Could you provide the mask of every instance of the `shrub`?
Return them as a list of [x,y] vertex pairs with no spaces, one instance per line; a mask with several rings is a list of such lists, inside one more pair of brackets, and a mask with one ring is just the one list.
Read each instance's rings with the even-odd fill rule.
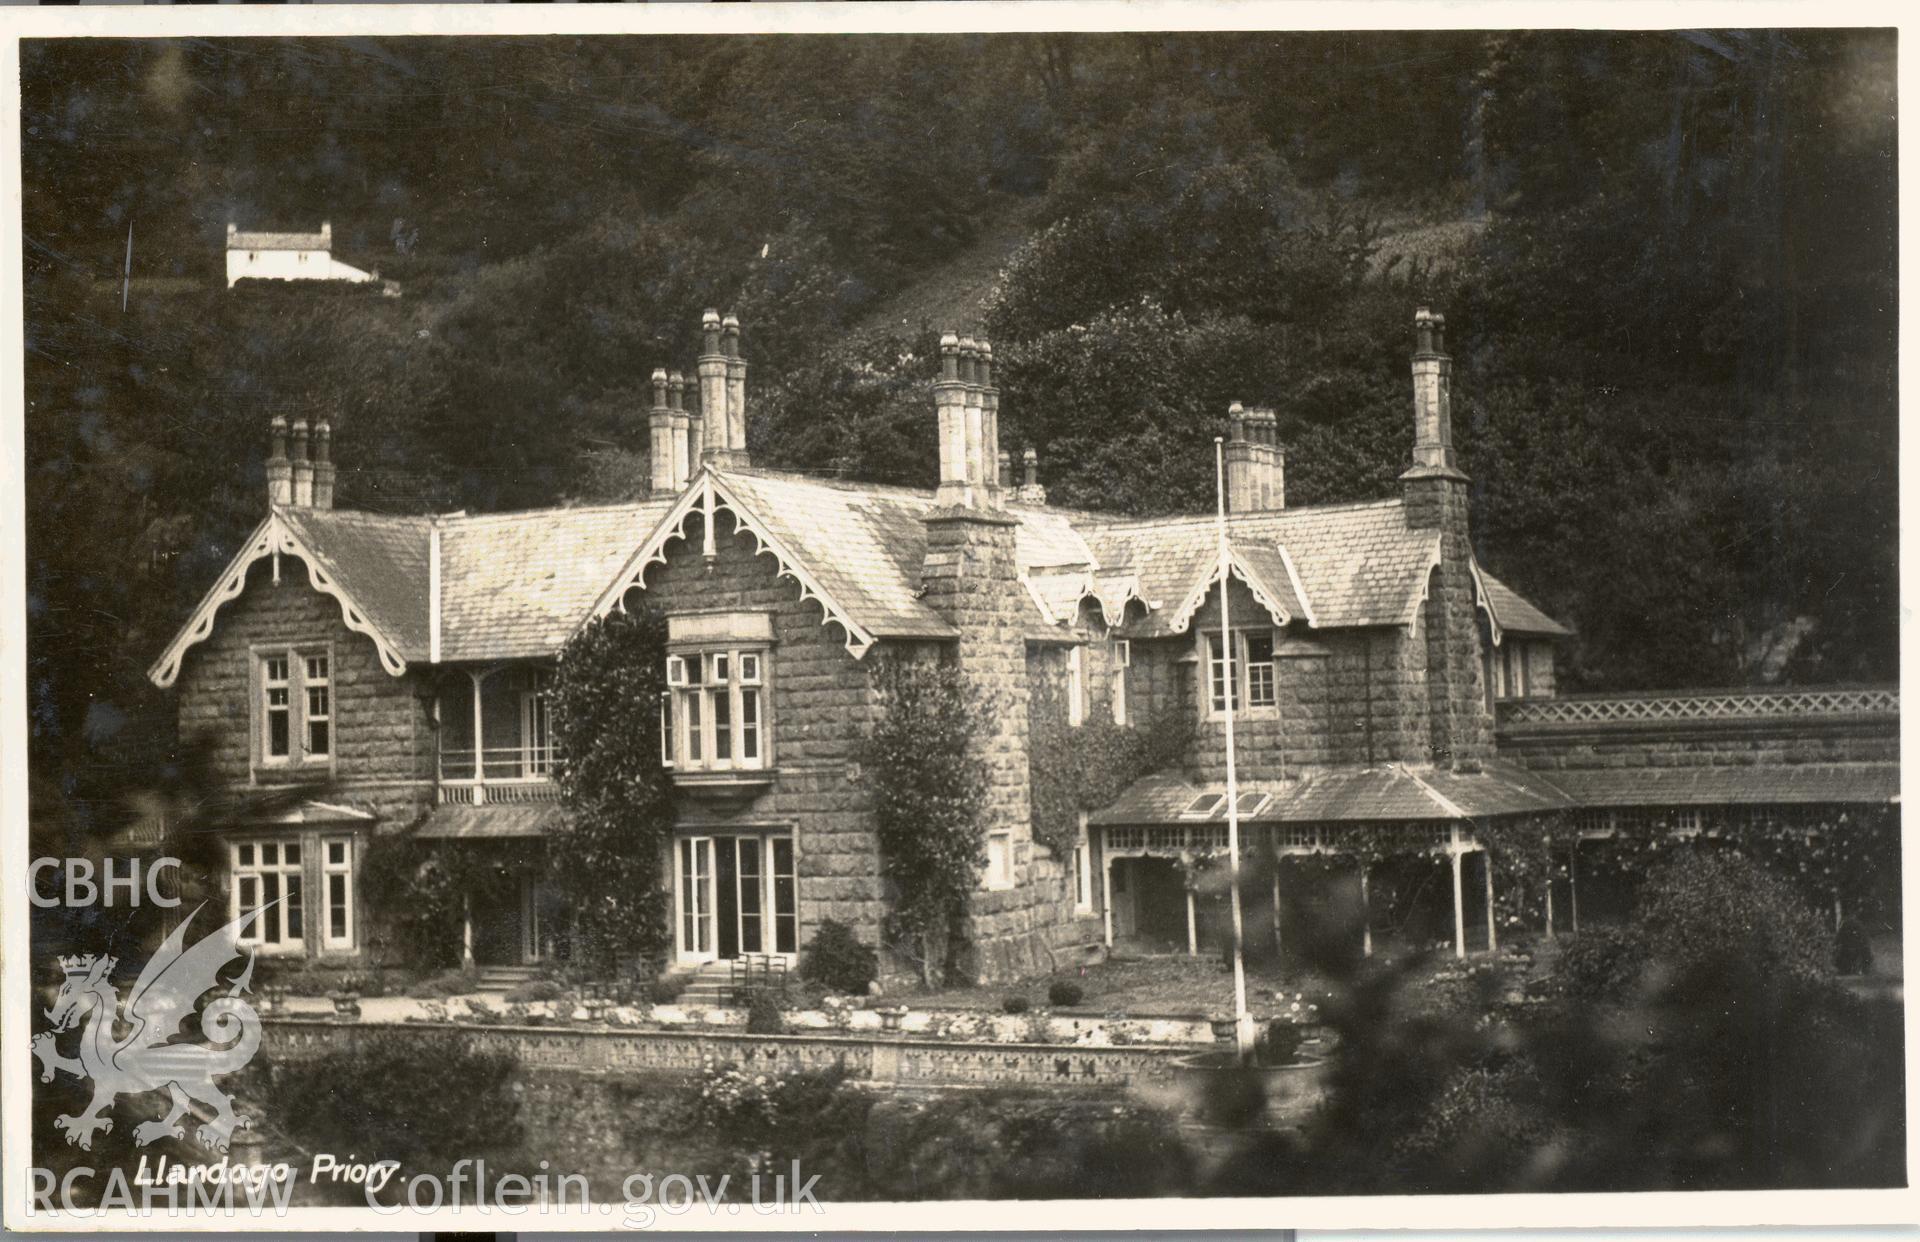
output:
[[1564,942],[1557,959],[1556,982],[1561,994],[1585,1002],[1622,997],[1632,988],[1645,966],[1647,951],[1644,935],[1636,928],[1599,926],[1586,929]]
[[533,979],[522,983],[505,993],[505,1001],[512,1003],[526,1003],[559,1000],[565,992],[558,983],[549,979]]
[[1084,998],[1084,990],[1076,983],[1062,980],[1051,983],[1048,992],[1048,1000],[1050,1005],[1058,1007],[1069,1007],[1079,1005]]
[[749,992],[747,1010],[747,1033],[752,1034],[786,1034],[786,1024],[775,992],[771,989],[759,988]]
[[878,973],[878,960],[873,950],[859,941],[848,926],[836,920],[828,919],[822,923],[807,947],[800,971],[803,980],[820,983],[843,994],[864,994]]
[[1272,1067],[1292,1064],[1296,1058],[1302,1042],[1302,1036],[1297,1026],[1285,1019],[1272,1019],[1259,1034],[1254,1049],[1254,1058],[1257,1065]]
[[1791,885],[1753,861],[1733,852],[1703,851],[1681,854],[1653,872],[1641,894],[1638,921],[1645,929],[1652,958],[1688,978],[1726,980],[1731,970],[1750,978],[1773,976],[1808,984],[1831,979],[1835,957],[1834,938],[1826,920],[1812,909]]
[[484,1152],[510,1148],[520,1141],[519,1104],[510,1085],[519,1063],[510,1053],[477,1050],[462,1033],[412,1030],[364,1038],[354,1049],[276,1068],[276,1112],[292,1137],[312,1150],[371,1150],[401,1161],[404,1167],[440,1164]]
[[1002,1011],[1011,1015],[1026,1013],[1030,1008],[1030,1003],[1027,997],[1020,995],[1010,995],[1002,999]]
[[649,989],[650,1000],[655,1004],[671,1004],[678,1000],[690,985],[692,978],[691,973],[666,973],[655,979]]

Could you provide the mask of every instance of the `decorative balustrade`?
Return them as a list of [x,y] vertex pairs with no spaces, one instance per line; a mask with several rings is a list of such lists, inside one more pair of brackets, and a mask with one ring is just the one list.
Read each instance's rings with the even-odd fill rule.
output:
[[1651,695],[1593,696],[1505,701],[1498,704],[1498,722],[1502,726],[1592,726],[1729,722],[1822,718],[1897,717],[1900,694],[1896,687],[1713,691]]
[[439,802],[470,805],[488,803],[541,802],[559,800],[560,792],[554,778],[559,756],[556,749],[511,746],[485,748],[477,752],[471,748],[444,748],[439,755]]

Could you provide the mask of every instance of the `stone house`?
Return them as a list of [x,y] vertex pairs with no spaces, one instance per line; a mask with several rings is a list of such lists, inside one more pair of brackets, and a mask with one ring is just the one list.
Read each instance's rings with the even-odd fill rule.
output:
[[236,223],[228,222],[226,240],[226,276],[229,289],[242,279],[291,280],[328,280],[367,284],[379,279],[377,272],[368,272],[332,258],[333,242],[330,221],[323,221],[318,233],[240,231]]
[[[182,733],[213,735],[220,777],[245,796],[322,778],[326,793],[229,830],[226,888],[233,909],[284,898],[257,933],[261,950],[352,962],[369,948],[368,913],[357,904],[359,862],[375,834],[400,833],[493,853],[502,883],[470,907],[460,952],[484,967],[528,969],[553,953],[560,921],[541,889],[542,839],[562,817],[546,685],[561,646],[591,619],[645,601],[669,620],[661,757],[681,795],[661,873],[672,889],[673,965],[794,957],[826,918],[878,943],[887,903],[859,748],[880,708],[870,668],[892,654],[949,659],[999,704],[984,732],[986,848],[966,935],[980,976],[1003,978],[1117,945],[1195,952],[1219,935],[1218,890],[1194,879],[1224,848],[1231,809],[1247,856],[1268,864],[1272,911],[1249,917],[1257,935],[1282,937],[1283,910],[1369,878],[1312,871],[1286,881],[1279,859],[1333,855],[1356,833],[1376,833],[1405,862],[1367,924],[1480,950],[1497,939],[1486,826],[1569,813],[1594,837],[1638,815],[1676,816],[1686,823],[1787,808],[1883,807],[1898,800],[1896,689],[1555,698],[1554,648],[1569,632],[1486,571],[1472,550],[1469,483],[1453,455],[1444,322],[1422,308],[1414,324],[1412,453],[1397,496],[1361,503],[1288,508],[1274,413],[1235,406],[1228,414],[1224,559],[1214,514],[1146,520],[1048,506],[1030,449],[1018,486],[1000,440],[990,344],[946,336],[928,431],[941,463],[935,492],[815,479],[754,468],[747,442],[747,383],[738,322],[708,312],[693,377],[656,369],[648,427],[652,498],[645,503],[482,515],[393,516],[335,509],[329,426],[274,421],[267,515],[150,672],[177,692]],[[1191,738],[1166,770],[1138,773],[1049,846],[1035,835],[1034,740],[1043,730],[1166,729]],[[1554,927],[1579,918],[1572,873],[1540,895]],[[1238,801],[1227,807],[1223,746],[1228,711],[1237,727]]]

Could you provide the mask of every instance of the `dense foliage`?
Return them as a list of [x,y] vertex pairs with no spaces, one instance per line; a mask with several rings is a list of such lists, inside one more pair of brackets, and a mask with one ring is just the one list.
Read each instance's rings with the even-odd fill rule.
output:
[[987,858],[982,802],[987,786],[976,740],[982,698],[951,663],[899,659],[882,664],[873,672],[882,707],[862,747],[860,763],[869,783],[883,877],[892,892],[887,924],[895,948],[917,962],[925,983],[944,982],[961,957],[960,925]]
[[[931,333],[984,322],[996,337],[1008,447],[1031,442],[1060,501],[1142,514],[1193,507],[1211,495],[1210,441],[1234,398],[1281,409],[1290,504],[1387,496],[1408,452],[1408,313],[1422,299],[1447,311],[1456,358],[1455,417],[1483,563],[1578,630],[1561,672],[1566,689],[1894,678],[1896,657],[1894,38],[1885,31],[1419,32],[943,37],[40,41],[22,49],[30,671],[36,813],[103,814],[128,782],[161,780],[174,754],[172,708],[141,673],[262,512],[264,424],[272,412],[332,418],[342,505],[410,512],[630,496],[642,487],[646,372],[690,359],[700,309],[731,305],[747,325],[756,460],[896,483],[932,482]],[[325,216],[342,258],[401,283],[403,298],[225,291],[219,272],[223,227],[312,228]]]
[[1108,714],[1092,710],[1079,726],[1068,724],[1064,677],[1043,675],[1030,681],[1028,749],[1031,824],[1035,840],[1047,846],[1059,859],[1068,857],[1078,838],[1078,814],[1108,805],[1132,782],[1151,773],[1176,770],[1183,764],[1195,731],[1194,714],[1177,706],[1155,713],[1139,724],[1115,725]]
[[520,852],[509,843],[477,841],[456,842],[420,840],[410,836],[376,835],[368,842],[359,871],[362,899],[371,917],[377,918],[385,934],[371,940],[376,953],[416,967],[457,965],[462,957],[463,925],[470,903],[482,909],[514,906],[519,902]]
[[547,836],[548,877],[570,912],[569,938],[575,962],[590,969],[609,970],[624,958],[657,959],[671,942],[667,920],[671,889],[659,873],[674,823],[674,785],[661,760],[659,701],[665,690],[666,622],[656,610],[616,611],[584,627],[564,647],[552,685],[553,725],[561,756],[559,781],[568,811],[563,827]]
[[878,961],[873,949],[862,943],[846,924],[834,919],[824,919],[805,948],[800,965],[801,979],[819,983],[835,992],[848,995],[864,995],[878,975]]
[[378,1159],[399,1159],[406,1174],[450,1169],[456,1161],[511,1151],[520,1140],[519,1103],[512,1085],[520,1064],[510,1053],[478,1050],[462,1033],[408,1030],[368,1035],[349,1050],[273,1067],[274,1115],[298,1143],[313,1151],[378,1152]]

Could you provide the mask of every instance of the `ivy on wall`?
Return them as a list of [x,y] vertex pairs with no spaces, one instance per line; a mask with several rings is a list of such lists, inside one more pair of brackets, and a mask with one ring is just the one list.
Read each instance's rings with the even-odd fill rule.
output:
[[931,986],[948,976],[961,950],[958,932],[985,861],[984,797],[988,778],[975,744],[980,707],[957,666],[926,660],[887,658],[876,665],[873,675],[880,711],[861,749],[861,766],[870,773],[874,821],[880,848],[882,875],[893,891],[887,931],[894,948],[918,962],[923,981]]
[[1067,680],[1063,663],[1050,661],[1044,672],[1030,679],[1029,720],[1029,762],[1031,821],[1034,839],[1060,857],[1066,857],[1077,842],[1079,812],[1096,810],[1113,802],[1131,783],[1148,774],[1183,768],[1196,731],[1193,712],[1174,705],[1154,713],[1144,724],[1120,726],[1103,712],[1091,712],[1080,726],[1068,725]]
[[359,868],[360,895],[369,909],[379,912],[390,933],[381,940],[409,946],[411,964],[430,967],[456,964],[462,955],[462,926],[469,901],[478,908],[519,902],[518,872],[507,865],[513,861],[507,843],[483,841],[461,842],[419,840],[411,836],[374,836],[368,843]]
[[552,686],[553,726],[562,756],[557,777],[569,812],[562,828],[547,837],[548,877],[571,914],[570,935],[574,962],[589,969],[610,970],[625,956],[658,960],[669,946],[670,895],[661,871],[674,820],[674,784],[661,759],[659,702],[665,692],[666,620],[656,609],[613,613],[583,628],[563,647]]

